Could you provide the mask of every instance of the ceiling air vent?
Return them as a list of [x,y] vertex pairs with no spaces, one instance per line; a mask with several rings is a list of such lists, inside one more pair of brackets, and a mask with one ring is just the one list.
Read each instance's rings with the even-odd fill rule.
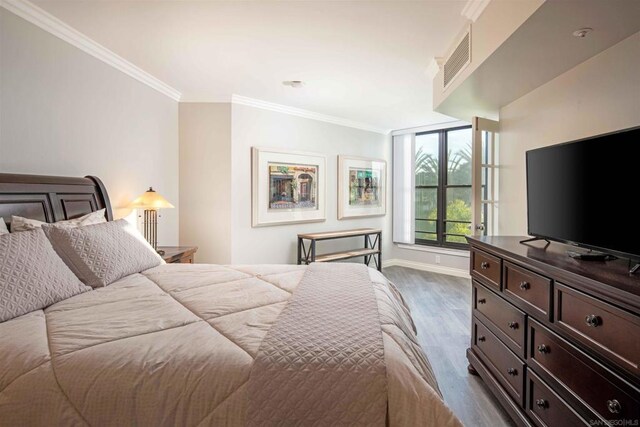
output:
[[444,88],[446,88],[465,67],[470,63],[471,55],[471,34],[469,29],[462,37],[459,43],[444,64]]

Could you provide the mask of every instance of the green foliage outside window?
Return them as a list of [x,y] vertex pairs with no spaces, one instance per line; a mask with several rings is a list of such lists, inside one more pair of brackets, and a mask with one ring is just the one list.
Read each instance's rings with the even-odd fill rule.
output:
[[[471,130],[466,128],[447,132],[446,175],[446,180],[442,194],[445,199],[446,207],[445,218],[442,219],[445,230],[441,240],[445,243],[467,243],[463,236],[471,234],[470,225],[472,213],[471,207],[472,193],[471,187],[472,173]],[[438,219],[438,188],[440,179],[439,168],[441,163],[438,154],[439,144],[442,144],[443,136],[436,138],[436,134],[428,134],[426,138],[416,139],[415,168],[415,197],[416,239],[426,241],[438,241],[436,225]]]

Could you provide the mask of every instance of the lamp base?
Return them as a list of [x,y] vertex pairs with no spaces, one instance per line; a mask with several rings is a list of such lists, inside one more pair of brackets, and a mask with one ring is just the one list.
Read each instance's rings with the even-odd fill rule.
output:
[[145,238],[153,248],[153,249],[157,251],[157,210],[145,209],[144,212],[144,220],[143,224],[144,228],[144,236]]

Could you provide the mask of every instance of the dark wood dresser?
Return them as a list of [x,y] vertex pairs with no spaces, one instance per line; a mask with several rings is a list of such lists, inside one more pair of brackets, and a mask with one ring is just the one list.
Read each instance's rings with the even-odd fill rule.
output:
[[472,327],[471,346],[467,352],[470,372],[479,374],[516,423],[520,425],[555,426],[612,425],[638,426],[640,417],[640,276],[629,275],[629,263],[624,260],[602,262],[574,260],[566,255],[571,246],[541,241],[525,244],[518,243],[525,237],[470,237],[470,271],[472,278]]

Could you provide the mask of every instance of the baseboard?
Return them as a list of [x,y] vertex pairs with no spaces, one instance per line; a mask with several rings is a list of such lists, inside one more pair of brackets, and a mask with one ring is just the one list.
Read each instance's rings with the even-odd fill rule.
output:
[[383,262],[383,268],[394,266],[404,267],[423,271],[427,271],[442,274],[464,278],[470,278],[468,271],[460,269],[438,265],[424,263],[399,259],[390,259]]

